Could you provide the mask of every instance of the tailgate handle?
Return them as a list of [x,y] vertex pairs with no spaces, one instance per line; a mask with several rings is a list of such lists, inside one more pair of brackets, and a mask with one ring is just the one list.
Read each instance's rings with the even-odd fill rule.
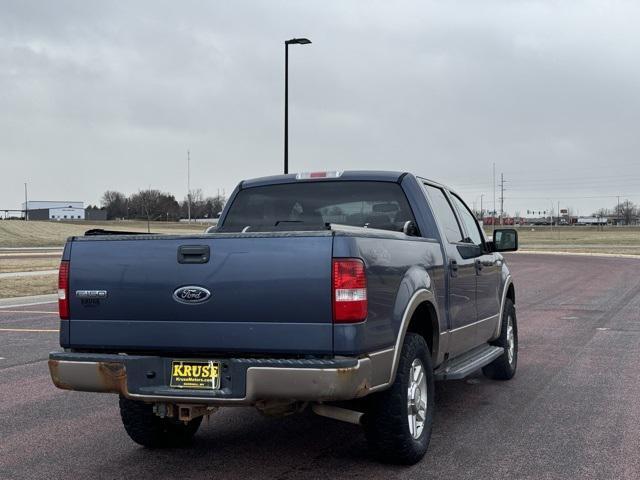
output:
[[178,248],[177,260],[178,258],[178,263],[185,264],[199,264],[208,263],[210,256],[210,249],[208,245],[183,245]]

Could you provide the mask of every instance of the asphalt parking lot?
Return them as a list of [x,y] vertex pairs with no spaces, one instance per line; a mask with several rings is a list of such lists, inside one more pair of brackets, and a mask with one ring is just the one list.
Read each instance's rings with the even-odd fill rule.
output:
[[508,257],[515,281],[520,343],[519,369],[516,378],[509,382],[489,381],[479,373],[465,380],[438,384],[436,390],[436,416],[430,451],[422,462],[410,468],[377,464],[369,455],[359,427],[305,414],[281,419],[266,418],[249,408],[225,409],[204,422],[191,449],[154,451],[142,449],[129,440],[121,426],[116,396],[62,391],[51,385],[46,364],[47,353],[58,348],[56,304],[0,309],[0,479],[56,478],[156,479],[173,478],[269,478],[278,479],[337,478],[554,479],[640,479],[640,259],[516,254]]

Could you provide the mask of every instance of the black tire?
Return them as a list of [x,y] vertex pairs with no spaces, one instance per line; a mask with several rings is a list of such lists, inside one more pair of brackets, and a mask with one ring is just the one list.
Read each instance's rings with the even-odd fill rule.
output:
[[[511,299],[507,298],[505,304],[502,321],[500,337],[491,344],[505,348],[504,353],[491,363],[482,369],[484,375],[491,379],[500,380],[509,380],[515,375],[517,367],[518,351],[518,339],[516,315],[515,307]],[[508,334],[509,320],[510,318],[513,331],[513,353],[511,359],[509,353],[509,343]]]
[[180,447],[190,444],[202,421],[202,416],[185,423],[172,418],[161,418],[154,414],[153,405],[120,397],[120,409],[122,421],[126,432],[133,441],[147,448]]
[[[363,423],[365,434],[370,448],[375,457],[384,462],[400,464],[414,464],[422,459],[428,449],[431,433],[435,405],[434,400],[434,381],[432,364],[429,349],[423,337],[414,333],[406,333],[400,357],[395,381],[389,389],[382,392],[371,395]],[[408,391],[412,364],[417,358],[422,364],[426,382],[427,398],[424,425],[418,438],[414,438],[410,430],[408,417],[409,409],[408,405],[409,395]]]

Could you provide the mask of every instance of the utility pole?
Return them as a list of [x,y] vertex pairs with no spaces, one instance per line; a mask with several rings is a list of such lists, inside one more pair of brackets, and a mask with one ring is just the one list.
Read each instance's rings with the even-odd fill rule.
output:
[[25,221],[28,221],[28,199],[27,188],[27,184],[25,181],[24,185],[25,201]]
[[481,194],[480,197],[480,217],[482,221],[483,219],[483,200],[484,194]]
[[501,174],[501,178],[500,187],[501,191],[500,198],[500,225],[504,224],[503,223],[504,209],[504,176],[502,172]]
[[191,218],[191,200],[190,179],[190,151],[188,150],[187,154],[188,154],[187,158],[188,162],[187,182],[188,186],[188,196],[187,200],[188,204],[188,221],[190,224]]
[[620,223],[620,196],[618,196],[617,197],[616,216],[617,216],[616,223],[618,226]]
[[493,225],[494,221],[496,210],[496,196],[495,167],[495,162],[493,162],[493,177],[492,175],[493,181],[493,204],[492,219],[492,223]]

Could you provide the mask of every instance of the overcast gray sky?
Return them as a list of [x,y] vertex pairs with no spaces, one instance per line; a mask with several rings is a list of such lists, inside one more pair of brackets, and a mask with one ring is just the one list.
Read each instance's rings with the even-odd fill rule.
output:
[[104,189],[115,189],[130,193],[149,186],[174,193],[179,200],[186,194],[186,150],[192,150],[192,186],[214,195],[223,187],[227,193],[242,179],[282,172],[284,39],[307,35],[314,44],[290,47],[290,170],[377,169],[406,170],[450,184],[471,203],[492,205],[492,163],[508,182],[505,206],[510,212],[571,206],[582,215],[616,203],[615,194],[640,203],[640,2],[626,1],[327,1],[282,2],[196,1],[1,1],[0,6],[0,208],[17,208],[23,199],[23,182],[29,182],[30,199],[98,201]]

